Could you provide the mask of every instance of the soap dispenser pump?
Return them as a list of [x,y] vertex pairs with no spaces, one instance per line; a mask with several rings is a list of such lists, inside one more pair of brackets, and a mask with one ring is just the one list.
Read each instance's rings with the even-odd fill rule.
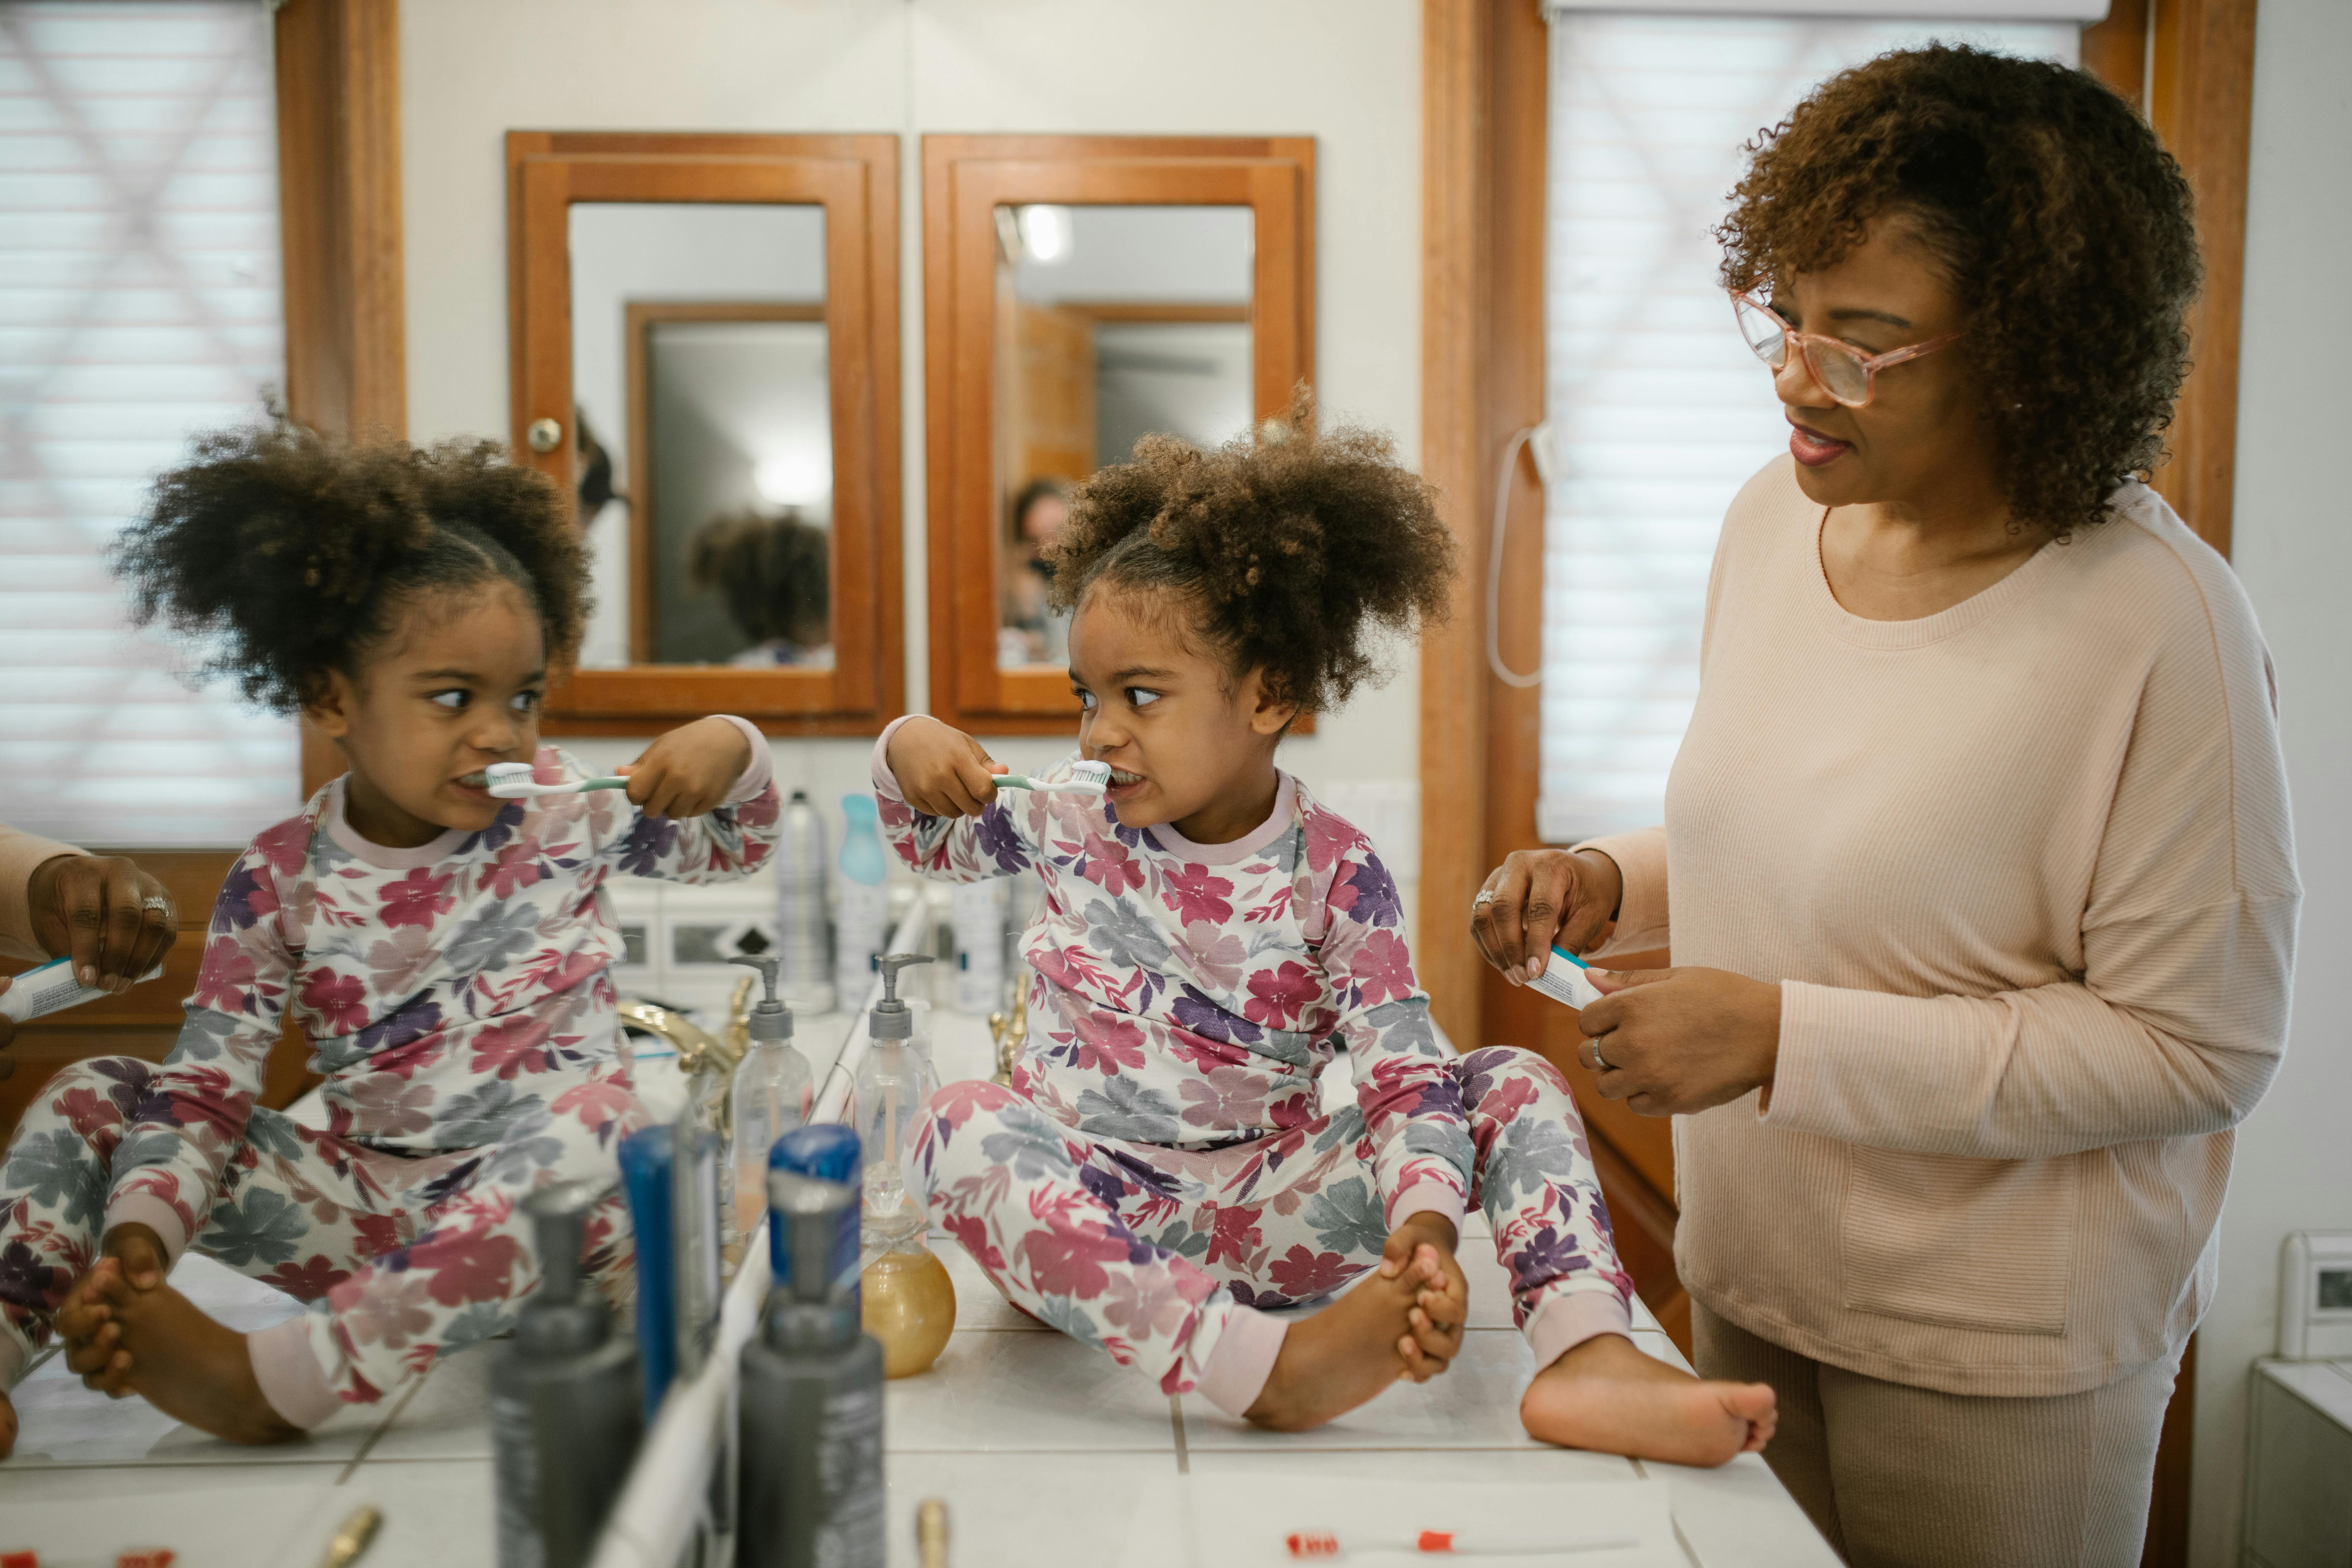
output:
[[883,1352],[860,1328],[857,1306],[834,1263],[841,1223],[856,1200],[854,1188],[779,1169],[768,1177],[772,1223],[785,1238],[792,1262],[788,1282],[771,1292],[760,1329],[741,1353],[739,1405],[741,1511],[736,1561],[745,1568],[883,1568],[886,1557],[886,1499],[883,1470]]
[[729,962],[758,970],[765,994],[748,1015],[748,1047],[734,1077],[731,1092],[731,1151],[734,1168],[729,1187],[737,1215],[736,1235],[750,1237],[767,1205],[765,1186],[771,1152],[776,1141],[806,1122],[813,1099],[814,1079],[811,1066],[793,1042],[794,1016],[779,995],[781,960],[776,954],[732,956]]
[[864,1152],[862,1258],[863,1322],[883,1348],[887,1374],[894,1378],[921,1373],[935,1362],[954,1330],[956,1301],[951,1279],[927,1244],[928,1216],[910,1196],[907,1163],[927,1104],[940,1086],[929,1060],[913,1043],[914,1012],[895,994],[899,971],[910,964],[931,962],[927,954],[891,953],[878,959],[885,994],[871,1010],[868,1044],[856,1083],[856,1122]]
[[592,1557],[607,1510],[628,1473],[643,1428],[637,1352],[628,1337],[614,1332],[610,1312],[594,1285],[583,1279],[581,1264],[586,1219],[599,1194],[592,1183],[574,1181],[542,1187],[522,1200],[534,1231],[541,1282],[522,1306],[511,1341],[496,1348],[489,1374],[499,1568],[584,1568]]

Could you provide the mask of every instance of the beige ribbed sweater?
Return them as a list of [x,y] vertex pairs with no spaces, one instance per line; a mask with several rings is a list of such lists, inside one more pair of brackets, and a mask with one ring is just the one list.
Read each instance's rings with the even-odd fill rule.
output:
[[2211,1300],[2232,1131],[2270,1082],[2284,1045],[2298,893],[2266,650],[2234,574],[2150,489],[2130,482],[2113,500],[2119,516],[2040,552],[1993,587],[1926,619],[1874,623],[1839,606],[1819,564],[1820,506],[1805,500],[1784,457],[1749,480],[1727,512],[1707,596],[1700,699],[1670,778],[1664,826],[1598,841],[1626,873],[1615,951],[1671,944],[1674,961],[1783,982],[1780,1047],[1770,1091],[1676,1121],[1679,1271],[1693,1294],[1724,1317],[1789,1349],[1867,1375],[1960,1394],[2042,1396],[2096,1387],[2178,1347]]

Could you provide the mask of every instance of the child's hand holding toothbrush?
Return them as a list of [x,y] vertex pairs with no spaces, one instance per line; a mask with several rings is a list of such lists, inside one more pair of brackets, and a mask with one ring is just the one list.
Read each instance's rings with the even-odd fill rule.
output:
[[994,761],[976,739],[929,716],[919,716],[905,723],[891,738],[886,760],[908,805],[925,816],[948,818],[977,816],[996,798],[995,778],[1007,773],[1007,765]]
[[710,716],[663,734],[634,762],[616,770],[627,779],[626,796],[651,815],[677,819],[705,815],[722,804],[753,758],[742,732],[727,719]]

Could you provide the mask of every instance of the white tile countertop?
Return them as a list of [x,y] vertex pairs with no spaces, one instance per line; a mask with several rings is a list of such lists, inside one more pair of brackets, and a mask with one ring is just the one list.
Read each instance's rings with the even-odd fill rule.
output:
[[[1702,1568],[1833,1568],[1836,1560],[1756,1455],[1708,1471],[1551,1448],[1524,1436],[1515,1411],[1532,1358],[1508,1320],[1507,1275],[1483,1243],[1486,1226],[1475,1215],[1466,1225],[1463,1259],[1472,1285],[1470,1342],[1452,1371],[1427,1385],[1400,1384],[1359,1411],[1312,1433],[1284,1436],[1253,1430],[1196,1398],[1175,1398],[1009,1308],[952,1241],[937,1243],[957,1288],[958,1331],[931,1372],[888,1385],[886,1426],[894,1565],[914,1563],[912,1519],[919,1500],[947,1500],[955,1568],[1114,1563],[1147,1496],[1186,1495],[1213,1507],[1221,1478],[1293,1480],[1307,1498],[1320,1485],[1391,1479],[1404,1486],[1504,1482],[1553,1492],[1561,1519],[1573,1520],[1579,1484],[1662,1478],[1683,1555]],[[53,1357],[16,1391],[23,1427],[15,1458],[0,1465],[0,1550],[37,1549],[44,1568],[103,1568],[122,1550],[170,1547],[177,1568],[310,1567],[341,1521],[364,1503],[382,1509],[384,1523],[362,1568],[490,1568],[492,1502],[483,1354],[462,1352],[394,1391],[373,1410],[348,1409],[305,1443],[257,1451],[198,1436],[136,1399],[113,1404],[82,1389]],[[290,1300],[206,1259],[188,1258],[173,1280],[215,1316],[241,1328],[258,1327],[298,1310]],[[944,1079],[986,1074],[989,1047],[979,1021],[935,1014],[935,1057]],[[849,1023],[840,1016],[803,1020],[798,1037],[822,1081]],[[1682,1365],[1675,1348],[1637,1302],[1637,1342],[1654,1356]]]

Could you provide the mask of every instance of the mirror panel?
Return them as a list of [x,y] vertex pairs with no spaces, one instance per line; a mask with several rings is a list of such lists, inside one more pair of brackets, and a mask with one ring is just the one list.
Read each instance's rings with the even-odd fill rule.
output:
[[1034,204],[994,208],[998,243],[998,483],[1006,526],[999,557],[999,668],[1066,665],[1067,616],[1045,605],[1047,570],[1039,556],[1056,533],[1073,489],[1097,467],[1127,460],[1143,435],[1167,432],[1206,447],[1244,432],[1252,423],[1253,210],[1245,205],[1078,205]]
[[751,663],[772,643],[781,655],[767,663],[830,668],[831,449],[824,323],[824,209],[820,205],[582,202],[569,208],[573,387],[578,441],[604,447],[611,483],[591,489],[593,468],[583,464],[582,506],[598,603],[579,660],[585,669],[657,664]]
[[711,711],[737,711],[775,733],[870,733],[894,716],[903,701],[898,544],[895,138],[513,132],[509,138],[518,455],[575,489],[596,600],[575,670],[550,691],[548,732],[632,733]]
[[1127,459],[1142,436],[1158,430],[1213,446],[1279,411],[1312,368],[1313,141],[1303,138],[932,136],[924,138],[925,285],[932,712],[969,731],[1066,733],[1077,710],[1066,676],[1067,622],[1045,607],[1046,580],[1038,557],[1066,516],[1069,491],[1099,466]]

